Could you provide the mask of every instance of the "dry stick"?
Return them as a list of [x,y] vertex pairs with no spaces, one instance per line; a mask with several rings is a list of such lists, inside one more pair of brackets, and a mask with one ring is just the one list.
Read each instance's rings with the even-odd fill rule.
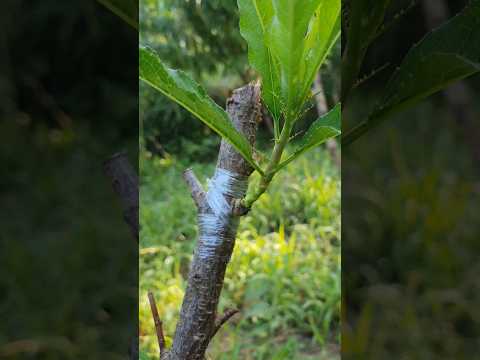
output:
[[154,321],[159,348],[160,353],[160,357],[162,357],[165,349],[165,340],[163,332],[163,324],[159,317],[158,311],[153,293],[149,291],[148,293],[148,297],[152,314]]
[[[238,223],[240,214],[233,214],[234,204],[239,200],[228,195],[234,192],[238,193],[238,187],[225,184],[218,186],[225,178],[215,176],[210,184],[208,192],[205,196],[199,182],[195,178],[192,171],[188,169],[184,176],[191,189],[197,208],[199,221],[199,237],[189,272],[187,286],[172,346],[161,359],[174,360],[204,360],[206,350],[216,328],[216,312],[227,266],[233,251]],[[227,109],[233,124],[238,131],[245,135],[252,146],[255,140],[258,110],[260,102],[260,88],[251,84],[234,91],[232,96],[227,102]],[[216,170],[217,174],[227,173],[232,175],[231,179],[237,186],[239,182],[246,182],[253,170],[247,162],[235,150],[227,141],[222,140]],[[216,220],[217,215],[208,199],[212,200],[209,195],[215,199],[225,200],[230,211],[221,215],[217,224]]]

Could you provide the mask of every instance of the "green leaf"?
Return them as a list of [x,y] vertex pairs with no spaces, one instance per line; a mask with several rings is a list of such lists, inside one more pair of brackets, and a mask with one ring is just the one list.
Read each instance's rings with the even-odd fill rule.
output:
[[282,115],[289,121],[295,121],[300,113],[305,102],[315,75],[338,37],[340,33],[340,14],[341,0],[238,0],[240,12],[240,24],[241,32],[249,46],[249,59],[251,64],[259,73],[262,79],[263,99],[276,121]]
[[118,16],[123,20],[133,27],[138,30],[138,0],[96,0],[100,3],[106,7],[111,11]]
[[332,110],[315,121],[310,127],[292,154],[277,167],[276,171],[278,171],[305,152],[327,141],[328,139],[333,138],[341,134],[341,105],[337,104]]
[[305,39],[305,47],[303,57],[306,63],[304,85],[302,103],[308,94],[315,77],[330,51],[340,36],[341,30],[341,1],[322,1],[319,6],[314,16],[310,30]]
[[304,54],[305,44],[305,37],[311,20],[321,0],[272,0],[274,12],[267,36],[266,40],[272,54],[278,61],[280,72],[280,92],[286,118],[293,119],[296,115],[298,108],[298,96],[303,84],[305,71],[305,63],[302,58]]
[[480,0],[473,0],[469,6],[461,13],[435,30],[426,35],[419,44],[411,48],[401,65],[388,82],[382,102],[378,112],[386,112],[391,113],[416,103],[421,100],[442,89],[451,83],[469,76],[480,70],[480,32],[478,28],[480,24]]
[[181,71],[169,69],[163,64],[155,52],[149,48],[139,47],[139,78],[188,110],[199,119],[233,145],[238,152],[260,173],[263,174],[263,172],[253,158],[251,145],[243,135],[237,131],[231,122],[227,113],[210,98],[203,88]]
[[265,1],[259,0],[238,0],[238,4],[240,15],[240,30],[241,34],[247,42],[249,48],[248,53],[249,61],[252,67],[257,70],[262,78],[262,97],[265,104],[274,118],[275,123],[276,137],[278,137],[278,120],[280,116],[280,106],[278,97],[279,91],[279,84],[278,64],[274,63],[274,60],[267,46],[265,41],[268,29],[272,20],[273,12],[273,7],[270,0]]

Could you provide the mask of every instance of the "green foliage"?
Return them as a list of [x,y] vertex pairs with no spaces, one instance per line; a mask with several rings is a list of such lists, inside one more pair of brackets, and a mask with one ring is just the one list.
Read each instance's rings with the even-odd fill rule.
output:
[[277,139],[279,135],[279,119],[282,114],[286,121],[293,122],[298,119],[301,113],[315,75],[340,34],[340,1],[305,0],[297,1],[270,0],[261,2],[256,0],[239,0],[241,34],[245,37],[249,47],[249,59],[251,64],[259,73],[262,79],[263,98],[275,121]]
[[[140,42],[154,49],[166,66],[184,70],[204,86],[209,95],[219,104],[224,104],[230,90],[242,85],[251,80],[251,76],[247,69],[247,46],[238,31],[238,10],[234,1],[212,0],[207,1],[149,0],[140,0],[140,29],[139,34]],[[142,82],[140,86],[140,118],[145,144],[149,149],[158,153],[163,157],[165,153],[176,154],[181,153],[184,159],[188,156],[196,161],[210,159],[215,156],[220,139],[212,136],[212,131],[181,106],[158,94],[156,90]]]
[[[338,342],[340,310],[340,186],[338,171],[320,148],[309,154],[280,174],[272,184],[272,191],[260,199],[250,215],[241,223],[234,253],[227,274],[219,311],[227,307],[240,307],[241,313],[222,329],[210,346],[211,359],[323,359],[321,346]],[[141,165],[141,201],[140,314],[141,348],[151,356],[157,353],[153,324],[146,295],[147,289],[155,292],[160,313],[166,327],[167,342],[171,342],[186,283],[185,278],[197,233],[194,223],[195,211],[186,187],[177,184],[185,165],[174,159],[149,158],[145,153]],[[193,165],[202,180],[213,171],[213,165]],[[262,179],[257,173],[252,181],[257,182]],[[331,354],[324,359],[338,358],[338,355]]]
[[139,75],[140,79],[161,92],[184,107],[224,138],[229,141],[242,156],[258,171],[262,174],[262,171],[254,160],[252,154],[252,149],[247,139],[234,128],[226,112],[211,99],[202,87],[193,81],[189,76],[182,71],[167,69],[152,49],[140,47],[139,52],[139,56],[140,70]]
[[140,0],[140,42],[154,48],[164,62],[170,66],[191,72],[197,77],[206,74],[220,73],[224,75],[236,75],[245,76],[247,68],[246,45],[238,31],[238,11],[235,1],[213,0],[204,1],[186,0]]
[[240,30],[242,35],[249,45],[249,61],[252,67],[256,69],[262,77],[262,97],[270,112],[273,116],[275,128],[275,137],[278,138],[280,109],[278,105],[276,96],[279,92],[279,87],[280,83],[278,74],[275,70],[272,55],[266,44],[266,39],[267,27],[265,23],[271,21],[272,14],[273,9],[271,3],[266,1],[260,2],[249,0],[239,0],[238,3],[240,14]]
[[[274,115],[275,148],[265,174],[253,158],[253,152],[246,139],[236,131],[230,123],[227,114],[216,105],[207,95],[205,91],[182,72],[167,69],[159,58],[153,51],[140,47],[140,78],[153,87],[180,104],[224,138],[229,141],[258,172],[265,176],[265,183],[252,198],[244,203],[248,207],[264,192],[275,172],[285,146],[289,142],[294,123],[303,115],[313,79],[340,35],[340,1],[327,1],[317,0],[295,3],[278,1],[267,3],[239,1],[242,31],[250,45],[250,59],[262,75],[264,100]],[[308,138],[303,141],[310,147],[322,141],[311,142]],[[280,115],[284,118],[285,122],[280,135]],[[331,132],[332,136],[337,136],[338,132]],[[288,38],[286,46],[283,39]]]
[[[480,0],[473,0],[459,15],[430,33],[418,44],[412,47],[400,66],[391,77],[385,89],[384,94],[378,105],[366,120],[362,122],[343,137],[342,143],[346,145],[352,142],[392,114],[412,105],[445,87],[455,81],[462,79],[480,71],[480,49],[478,45],[480,41],[480,32],[476,30],[480,13]],[[349,48],[357,48],[366,49],[373,39],[370,37],[363,42],[359,39],[357,34],[362,32],[362,21],[359,20],[350,24],[347,51],[342,69],[346,76],[342,81],[342,97],[345,98],[351,88],[356,77],[365,53],[349,52]],[[362,12],[352,5],[352,11],[357,17],[362,18]],[[374,21],[375,28],[379,27],[382,22]],[[378,15],[385,12],[384,8]],[[383,15],[379,18],[383,19]]]
[[341,131],[341,126],[340,122],[341,114],[341,107],[338,103],[332,110],[318,119],[312,124],[295,149],[292,154],[279,164],[277,171],[288,164],[307,151],[323,143],[329,139],[340,135]]

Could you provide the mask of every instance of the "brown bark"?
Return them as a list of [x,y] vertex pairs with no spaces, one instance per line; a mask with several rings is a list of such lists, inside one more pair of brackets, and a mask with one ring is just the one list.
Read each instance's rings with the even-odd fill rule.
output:
[[[229,143],[223,140],[220,147],[215,175],[206,194],[202,189],[190,169],[183,175],[191,188],[193,197],[198,209],[199,237],[190,268],[187,286],[172,346],[161,359],[176,360],[203,360],[207,347],[217,329],[217,308],[227,265],[233,252],[239,219],[239,215],[234,210],[236,201],[244,197],[249,176],[254,170]],[[251,84],[234,91],[232,97],[227,100],[227,111],[236,129],[245,135],[252,145],[255,141],[258,112],[260,108],[260,91],[258,85]]]

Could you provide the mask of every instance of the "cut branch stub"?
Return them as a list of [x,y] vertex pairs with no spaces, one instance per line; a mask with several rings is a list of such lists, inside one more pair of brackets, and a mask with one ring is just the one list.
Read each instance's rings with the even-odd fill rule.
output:
[[[191,171],[187,171],[184,176],[192,191],[192,195],[198,207],[199,237],[190,269],[187,286],[172,346],[165,358],[169,360],[202,360],[212,336],[217,330],[216,315],[218,302],[223,285],[226,268],[232,254],[240,216],[234,214],[235,202],[245,196],[248,184],[248,177],[254,171],[245,159],[226,141],[222,140],[215,173],[208,186],[208,192],[205,194]],[[227,102],[227,111],[235,128],[246,136],[252,146],[255,141],[258,112],[260,108],[260,90],[259,85],[250,84],[234,91],[232,96]]]
[[183,176],[185,181],[189,187],[191,192],[192,199],[193,199],[196,205],[197,209],[201,209],[206,206],[205,199],[206,194],[200,182],[197,178],[193,170],[194,169],[189,168],[184,172]]

